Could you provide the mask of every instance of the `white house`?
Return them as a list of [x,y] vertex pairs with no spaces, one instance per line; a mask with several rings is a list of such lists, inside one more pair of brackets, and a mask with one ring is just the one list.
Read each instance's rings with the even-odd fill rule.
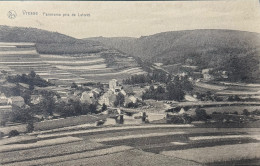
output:
[[102,95],[99,99],[98,103],[102,105],[102,104],[106,104],[108,106],[113,106],[115,101],[116,101],[116,93],[115,95],[113,91],[108,91]]
[[43,100],[43,96],[41,95],[31,95],[31,101],[29,101],[33,104],[38,104]]
[[14,96],[10,98],[8,98],[8,100],[7,104],[14,105],[20,107],[24,106],[25,104],[24,99],[20,96]]
[[136,103],[137,102],[137,98],[136,97],[131,95],[132,96],[125,97],[125,101],[124,105],[126,106],[128,104],[132,102],[132,103]]
[[116,79],[113,79],[109,81],[109,90],[114,91],[112,92],[119,93],[117,92],[121,91],[122,87],[122,85],[121,87]]
[[212,75],[208,74],[203,74],[203,79],[207,81],[213,80],[214,78]]
[[202,69],[202,74],[210,74],[208,73],[214,69],[212,68],[205,68],[207,69]]
[[0,93],[0,99],[2,100],[3,99],[7,99],[6,95],[4,93]]
[[87,91],[83,92],[81,96],[80,101],[83,103],[93,104],[95,101],[94,94],[91,92],[85,92]]
[[112,90],[113,90],[119,85],[117,80],[115,79],[113,79],[109,81],[109,89]]

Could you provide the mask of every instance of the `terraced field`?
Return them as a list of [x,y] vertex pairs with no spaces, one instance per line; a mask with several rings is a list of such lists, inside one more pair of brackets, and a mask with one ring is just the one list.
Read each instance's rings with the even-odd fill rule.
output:
[[191,125],[140,125],[136,126],[85,127],[72,126],[64,130],[61,128],[59,132],[50,130],[31,133],[30,135],[19,136],[16,138],[5,138],[1,140],[0,149],[0,165],[24,166],[35,165],[61,165],[65,166],[78,165],[106,165],[116,166],[123,165],[138,165],[151,166],[164,165],[169,166],[190,165],[194,166],[201,165],[213,165],[217,163],[224,165],[231,165],[234,163],[240,162],[245,165],[259,165],[259,128],[197,128]]
[[[4,70],[10,73],[17,74],[28,73],[33,70],[43,78],[58,85],[69,85],[73,82],[78,83],[82,83],[90,81],[106,82],[114,78],[120,80],[130,76],[134,74],[141,74],[146,73],[138,65],[134,59],[127,57],[122,56],[117,52],[102,52],[93,54],[89,53],[85,54],[63,55],[54,55],[38,54],[33,43],[0,43],[0,71]],[[117,56],[113,62],[111,62],[114,65],[110,65],[103,56],[107,54],[113,56]]]

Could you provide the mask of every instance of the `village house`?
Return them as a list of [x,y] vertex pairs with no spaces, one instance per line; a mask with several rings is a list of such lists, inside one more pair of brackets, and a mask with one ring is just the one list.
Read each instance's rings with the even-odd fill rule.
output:
[[17,83],[21,86],[20,87],[26,88],[24,89],[29,89],[29,85],[24,83]]
[[221,74],[222,78],[223,78],[227,79],[228,77],[228,72],[226,71],[222,71]]
[[37,105],[35,104],[39,104],[43,99],[43,96],[41,95],[31,95],[30,101],[31,103]]
[[89,92],[85,91],[86,92],[83,92],[80,99],[81,103],[93,104],[95,102],[95,98],[93,92]]
[[108,106],[113,106],[115,101],[116,101],[116,94],[113,93],[115,92],[108,90],[110,91],[108,91],[101,96],[98,101],[98,102],[100,105],[104,104]]
[[109,81],[109,90],[110,90],[116,93],[120,92],[122,90],[122,86],[120,85],[119,84],[117,80],[115,79],[113,79]]
[[7,99],[6,95],[5,94],[0,92],[0,99]]
[[0,105],[7,105],[8,99],[5,95],[4,93],[0,93]]
[[96,88],[91,91],[96,99],[97,98],[101,95],[101,93],[102,91],[100,89]]
[[2,85],[1,86],[6,89],[11,89],[16,87],[16,84],[7,82],[6,82]]
[[135,96],[131,95],[132,96],[125,97],[125,101],[124,106],[126,106],[130,103],[136,103],[137,102],[137,98]]
[[123,90],[127,93],[125,94],[130,95],[134,94],[133,87],[128,85],[124,85],[123,88]]
[[214,69],[212,68],[206,68],[208,69],[203,69],[202,71],[203,79],[207,81],[209,81],[214,79],[214,76],[209,73]]
[[7,81],[5,79],[0,79],[0,84],[3,84]]
[[12,111],[12,106],[8,105],[3,105],[5,106],[0,106],[0,124],[5,124],[7,120],[7,118]]
[[12,105],[19,107],[21,107],[25,105],[24,99],[20,96],[15,96],[8,98],[8,100],[7,104]]
[[77,90],[73,92],[73,96],[77,97],[81,97],[82,93],[80,90]]

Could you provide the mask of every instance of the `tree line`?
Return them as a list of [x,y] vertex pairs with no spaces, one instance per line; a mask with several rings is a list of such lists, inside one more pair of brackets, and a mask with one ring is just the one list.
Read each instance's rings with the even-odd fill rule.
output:
[[160,85],[156,88],[153,85],[147,90],[143,93],[142,97],[143,101],[145,99],[166,100],[172,100],[179,101],[183,100],[186,92],[189,92],[193,90],[193,86],[191,82],[189,81],[187,77],[182,77],[176,76],[169,82],[167,82],[165,89],[164,87]]

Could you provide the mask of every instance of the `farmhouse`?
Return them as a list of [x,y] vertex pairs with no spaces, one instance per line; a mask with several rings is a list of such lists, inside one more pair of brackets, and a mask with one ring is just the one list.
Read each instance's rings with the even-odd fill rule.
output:
[[95,98],[99,97],[102,91],[100,89],[96,88],[91,91],[93,94]]
[[8,105],[4,105],[6,106],[0,106],[0,124],[3,124],[1,123],[6,122],[6,117],[8,117],[8,116],[12,111],[12,106]]
[[206,68],[208,69],[203,69],[202,71],[203,79],[207,81],[213,80],[214,79],[213,75],[210,74],[210,72],[214,69],[210,68]]
[[115,101],[116,101],[116,94],[113,93],[115,92],[108,90],[110,91],[108,91],[101,96],[98,102],[98,103],[102,105],[102,104],[106,104],[108,106],[113,106]]
[[95,98],[93,93],[91,92],[85,92],[87,91],[83,92],[81,96],[80,101],[83,103],[93,104],[95,102]]
[[119,85],[118,81],[115,79],[113,79],[109,81],[109,90],[114,91],[112,92],[119,93],[117,92],[121,91],[122,87],[123,86]]
[[24,83],[18,83],[20,86],[26,89],[29,89],[29,85]]
[[125,106],[130,103],[136,103],[137,102],[137,98],[134,96],[132,95],[125,98],[125,103],[124,104]]
[[0,93],[0,105],[7,105],[8,99],[5,95],[4,93]]
[[25,105],[24,99],[20,96],[14,96],[10,98],[8,98],[8,100],[7,104],[13,105],[19,107],[21,107]]
[[34,104],[38,104],[43,100],[43,96],[41,95],[31,95],[31,103]]
[[0,100],[7,99],[6,95],[5,94],[0,92]]
[[3,84],[7,81],[5,79],[0,79],[0,84]]

